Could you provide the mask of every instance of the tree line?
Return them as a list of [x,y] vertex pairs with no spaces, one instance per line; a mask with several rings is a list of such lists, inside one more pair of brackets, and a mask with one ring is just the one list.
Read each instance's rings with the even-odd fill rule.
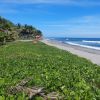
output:
[[21,23],[15,24],[8,20],[0,16],[0,44],[6,44],[6,42],[15,41],[13,40],[20,39],[33,39],[37,37],[35,36],[39,36],[42,37],[42,32],[31,25],[26,25],[28,24],[23,25],[19,24]]

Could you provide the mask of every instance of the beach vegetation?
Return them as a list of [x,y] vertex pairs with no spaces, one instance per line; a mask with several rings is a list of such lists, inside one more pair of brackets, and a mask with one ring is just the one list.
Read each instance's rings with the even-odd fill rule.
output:
[[34,39],[38,34],[41,38],[42,36],[42,32],[31,25],[26,25],[28,24],[23,25],[19,24],[21,23],[15,24],[8,20],[2,17],[0,17],[0,44],[6,44],[6,42],[9,42],[14,41],[20,39]]
[[[20,86],[17,84],[19,84],[25,88],[28,87],[32,89],[32,87],[43,87],[45,91],[45,95],[47,95],[51,93],[56,93],[60,95],[61,100],[99,100],[100,98],[100,66],[97,65],[90,62],[90,61],[72,54],[69,52],[55,48],[55,47],[48,46],[43,43],[39,42],[36,44],[31,43],[33,42],[13,42],[6,45],[3,45],[0,49],[0,100],[28,100],[29,96],[25,91],[15,92],[17,91],[11,88],[17,86]],[[27,79],[25,78],[30,78],[30,80],[23,86],[20,82],[24,79]],[[44,100],[42,96],[36,95],[33,100]],[[23,83],[25,83],[25,80],[24,81]]]

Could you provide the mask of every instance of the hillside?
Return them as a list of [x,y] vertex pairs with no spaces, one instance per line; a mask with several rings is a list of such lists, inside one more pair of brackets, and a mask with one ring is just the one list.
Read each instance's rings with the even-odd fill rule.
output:
[[2,17],[0,17],[0,43],[3,44],[4,44],[8,41],[13,41],[17,39],[34,39],[38,34],[41,38],[42,35],[42,32],[31,25],[26,25],[28,24],[22,25],[19,23],[17,25],[10,21]]

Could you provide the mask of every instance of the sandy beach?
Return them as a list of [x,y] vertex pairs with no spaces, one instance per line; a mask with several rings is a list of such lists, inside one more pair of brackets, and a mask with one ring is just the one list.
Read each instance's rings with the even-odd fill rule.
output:
[[53,41],[45,39],[43,40],[42,41],[42,42],[48,45],[56,47],[63,50],[69,51],[71,53],[79,56],[85,58],[89,60],[95,64],[100,65],[100,50],[91,49],[79,46],[77,46],[66,44],[60,43],[62,42]]

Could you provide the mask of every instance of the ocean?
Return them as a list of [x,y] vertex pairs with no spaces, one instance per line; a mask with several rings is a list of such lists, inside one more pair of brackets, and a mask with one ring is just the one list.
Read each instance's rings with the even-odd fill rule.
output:
[[60,42],[66,44],[66,43],[71,45],[75,45],[79,46],[93,49],[100,50],[100,38],[64,38],[60,37],[62,38],[58,38],[50,37],[52,38],[48,38],[48,39]]

